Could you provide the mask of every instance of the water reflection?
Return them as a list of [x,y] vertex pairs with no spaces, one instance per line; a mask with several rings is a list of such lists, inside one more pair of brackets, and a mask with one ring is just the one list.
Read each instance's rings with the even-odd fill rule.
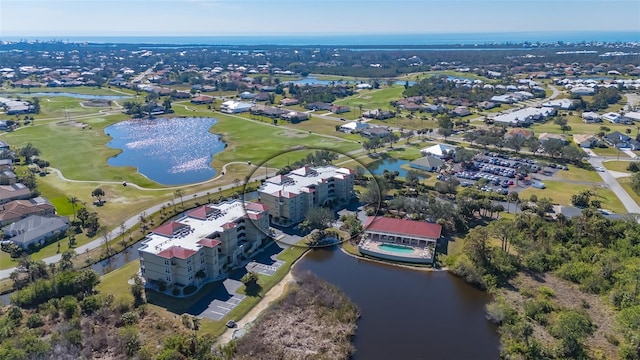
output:
[[213,118],[161,118],[150,120],[129,120],[106,127],[105,132],[114,139],[107,145],[112,148],[123,149],[122,153],[108,160],[108,164],[114,166],[134,166],[138,168],[138,172],[152,180],[162,184],[173,185],[192,183],[208,180],[217,173],[211,166],[212,156],[224,149],[224,144],[217,135],[210,133],[209,129],[218,121]]
[[498,338],[495,327],[485,319],[484,307],[489,300],[487,295],[446,272],[426,272],[355,259],[335,248],[329,249],[317,249],[306,255],[295,268],[295,272],[310,271],[341,289],[359,306],[361,314],[354,342],[356,349],[354,359],[498,359]]

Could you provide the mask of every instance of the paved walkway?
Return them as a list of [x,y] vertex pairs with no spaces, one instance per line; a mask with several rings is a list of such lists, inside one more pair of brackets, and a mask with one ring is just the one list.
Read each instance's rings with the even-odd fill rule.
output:
[[602,172],[598,172],[602,178],[604,182],[616,195],[620,200],[625,207],[628,213],[635,213],[640,214],[640,207],[619,183],[614,175],[611,171],[606,169],[603,165],[603,161],[607,159],[606,157],[594,156],[590,156],[588,160],[591,165],[595,168],[600,166],[606,170]]

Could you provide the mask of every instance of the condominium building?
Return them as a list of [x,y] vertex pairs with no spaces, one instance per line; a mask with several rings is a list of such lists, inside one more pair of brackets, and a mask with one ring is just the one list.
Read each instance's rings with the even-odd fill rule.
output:
[[163,282],[167,285],[198,286],[207,282],[223,278],[228,270],[241,264],[242,260],[257,249],[269,236],[269,222],[265,205],[236,200],[215,205],[205,205],[189,211],[180,219],[168,222],[154,229],[146,238],[139,249],[141,272],[147,283],[152,285]]
[[273,223],[288,226],[302,221],[310,209],[320,206],[334,206],[348,203],[354,195],[353,187],[354,183],[354,172],[350,169],[331,166],[323,166],[319,167],[303,167],[292,171],[285,175],[278,175],[266,180],[258,190],[261,199],[261,203],[267,206],[270,219]]

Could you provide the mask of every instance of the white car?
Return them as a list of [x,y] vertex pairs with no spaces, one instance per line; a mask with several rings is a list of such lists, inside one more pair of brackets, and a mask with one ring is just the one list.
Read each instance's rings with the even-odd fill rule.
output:
[[596,167],[595,170],[599,172],[605,172],[605,169],[602,167]]

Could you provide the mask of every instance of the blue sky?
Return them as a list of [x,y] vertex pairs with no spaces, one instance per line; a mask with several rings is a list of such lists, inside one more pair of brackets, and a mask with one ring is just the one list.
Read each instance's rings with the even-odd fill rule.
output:
[[475,33],[553,31],[640,31],[640,0],[495,0],[491,1],[469,0],[209,0],[0,0],[0,36],[141,36],[191,35],[214,36],[243,35],[375,34],[392,33]]

